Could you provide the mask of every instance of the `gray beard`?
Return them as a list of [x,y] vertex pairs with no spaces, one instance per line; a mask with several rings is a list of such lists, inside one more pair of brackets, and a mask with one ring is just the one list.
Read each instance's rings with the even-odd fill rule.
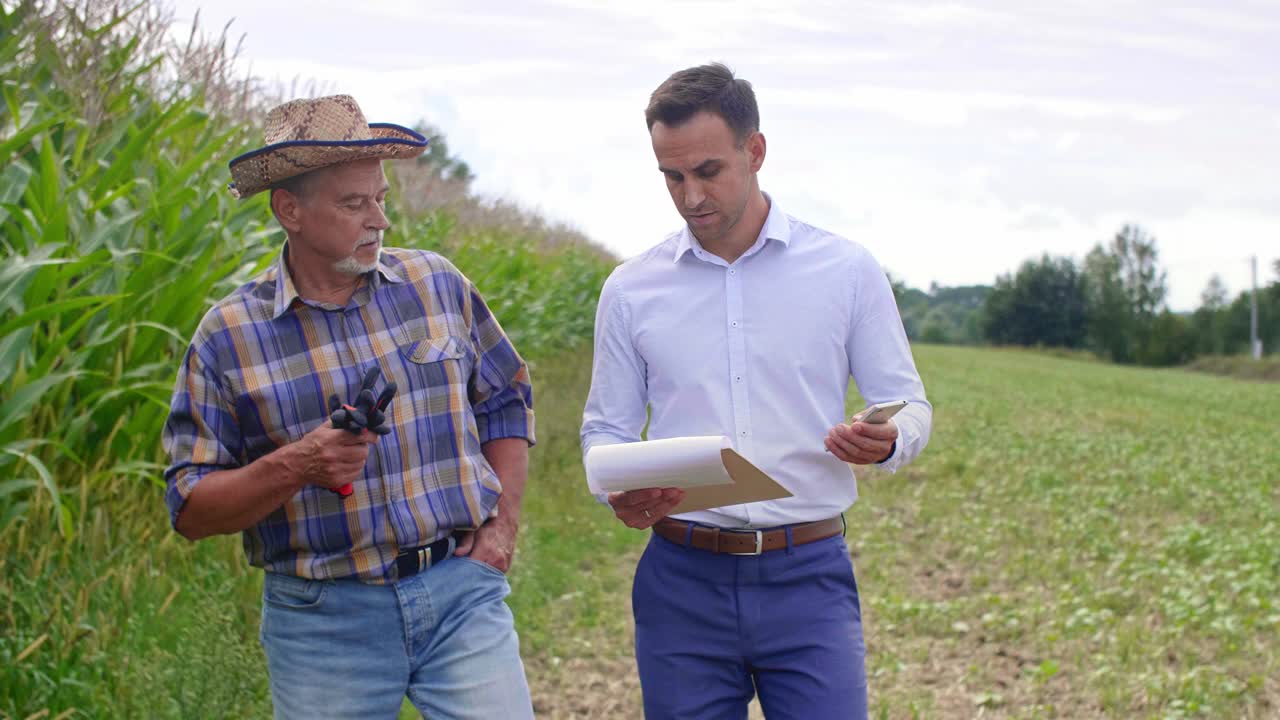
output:
[[367,264],[361,263],[355,256],[349,256],[334,263],[332,267],[336,272],[349,275],[362,275],[376,269],[381,253],[380,247],[378,254],[372,262]]

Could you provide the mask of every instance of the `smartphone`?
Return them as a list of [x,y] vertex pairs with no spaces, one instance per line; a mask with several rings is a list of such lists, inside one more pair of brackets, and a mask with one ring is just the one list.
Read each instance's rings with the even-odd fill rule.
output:
[[905,400],[898,400],[874,404],[867,407],[862,416],[856,421],[871,424],[882,424],[886,422],[909,403]]

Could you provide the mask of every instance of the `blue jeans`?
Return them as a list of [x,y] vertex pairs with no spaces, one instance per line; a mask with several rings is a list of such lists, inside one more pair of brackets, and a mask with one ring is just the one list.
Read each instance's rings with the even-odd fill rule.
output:
[[767,718],[854,720],[867,717],[867,691],[859,597],[847,548],[841,536],[754,556],[717,554],[677,544],[653,535],[638,565],[633,588],[633,608],[636,624],[636,653],[647,720],[699,719],[745,719],[750,698],[756,693]]
[[275,718],[395,718],[406,695],[418,710],[434,720],[461,718],[533,718],[531,702],[511,613],[504,600],[511,590],[502,572],[470,558],[452,557],[395,585],[374,585],[351,581],[314,581],[268,572],[264,584],[261,640],[267,659]]

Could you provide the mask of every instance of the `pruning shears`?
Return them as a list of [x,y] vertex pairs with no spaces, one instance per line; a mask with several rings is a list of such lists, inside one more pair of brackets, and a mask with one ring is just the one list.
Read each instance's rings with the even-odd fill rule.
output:
[[[392,431],[385,425],[386,411],[397,390],[395,382],[388,382],[376,399],[373,390],[381,374],[380,367],[374,366],[365,373],[360,390],[354,402],[349,404],[342,402],[336,394],[331,395],[328,402],[332,427],[345,430],[357,435],[366,429],[379,435],[387,435]],[[352,484],[348,483],[332,491],[343,497],[351,496],[353,490]]]

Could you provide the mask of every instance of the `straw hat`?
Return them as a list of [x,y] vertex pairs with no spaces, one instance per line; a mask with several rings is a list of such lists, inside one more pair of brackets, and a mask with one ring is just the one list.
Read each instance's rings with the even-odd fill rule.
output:
[[233,181],[228,188],[239,198],[247,198],[282,180],[330,165],[364,159],[412,158],[422,154],[429,142],[420,134],[402,126],[383,123],[369,124],[355,100],[348,94],[319,98],[294,100],[274,108],[268,113],[264,135],[265,146],[235,158],[229,164]]

